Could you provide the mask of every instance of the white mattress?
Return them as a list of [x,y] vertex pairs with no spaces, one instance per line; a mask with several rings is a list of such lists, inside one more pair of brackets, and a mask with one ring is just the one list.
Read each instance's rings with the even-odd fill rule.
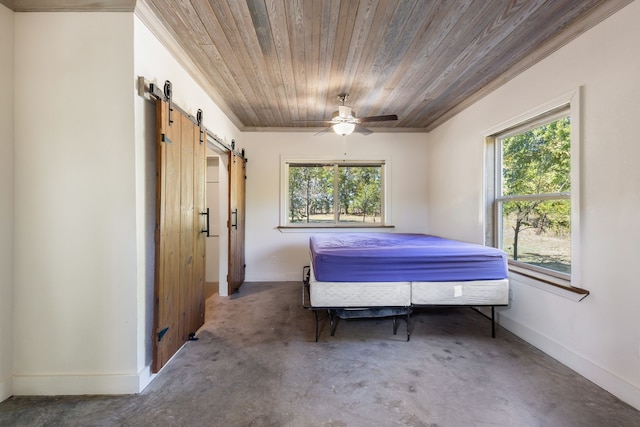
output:
[[508,279],[501,279],[499,280],[487,280],[452,282],[411,282],[411,300],[414,305],[508,305],[509,283]]
[[394,306],[405,307],[411,305],[411,282],[317,282],[311,264],[310,279],[310,302],[312,307],[396,307]]

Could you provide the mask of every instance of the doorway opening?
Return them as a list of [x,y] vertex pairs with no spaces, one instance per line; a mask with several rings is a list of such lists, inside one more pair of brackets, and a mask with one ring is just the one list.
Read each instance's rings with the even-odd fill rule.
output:
[[205,298],[219,293],[220,274],[220,199],[220,157],[216,155],[208,155],[206,169],[206,205],[210,213],[209,219],[210,223],[209,233],[206,239],[206,257]]

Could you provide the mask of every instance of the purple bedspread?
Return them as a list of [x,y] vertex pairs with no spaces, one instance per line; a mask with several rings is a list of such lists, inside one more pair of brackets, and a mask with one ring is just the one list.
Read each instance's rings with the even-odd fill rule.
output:
[[310,245],[313,268],[316,280],[331,282],[353,282],[426,281],[461,281],[502,279],[507,277],[507,258],[505,253],[499,249],[421,234],[379,233],[322,233],[310,236]]

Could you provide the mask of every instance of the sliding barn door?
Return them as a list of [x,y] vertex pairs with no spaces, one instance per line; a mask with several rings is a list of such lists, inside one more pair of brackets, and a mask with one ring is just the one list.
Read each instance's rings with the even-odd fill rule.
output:
[[238,155],[232,151],[229,154],[229,251],[228,282],[228,291],[230,295],[236,291],[245,280],[245,250],[244,246],[245,234],[245,191],[246,169],[246,162],[243,156]]
[[157,199],[156,240],[153,355],[153,372],[157,372],[204,323],[205,238],[202,230],[206,222],[205,213],[205,144],[202,140],[199,127],[189,118],[176,109],[171,110],[169,102],[157,100]]

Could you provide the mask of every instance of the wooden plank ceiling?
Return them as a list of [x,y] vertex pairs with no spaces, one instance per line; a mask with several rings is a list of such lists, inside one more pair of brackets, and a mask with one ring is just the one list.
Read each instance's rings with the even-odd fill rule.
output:
[[[338,94],[349,93],[348,103],[359,117],[395,114],[400,118],[394,122],[367,123],[367,128],[379,126],[395,130],[428,131],[627,4],[632,0],[432,0],[139,0],[136,8],[149,11],[137,14],[149,25],[150,15],[176,43],[191,64],[190,71],[242,131],[323,126],[339,105]],[[46,3],[50,6],[57,1],[22,0],[33,8],[33,3]],[[57,0],[58,3],[96,3],[89,0]],[[14,0],[16,11],[21,0]]]

